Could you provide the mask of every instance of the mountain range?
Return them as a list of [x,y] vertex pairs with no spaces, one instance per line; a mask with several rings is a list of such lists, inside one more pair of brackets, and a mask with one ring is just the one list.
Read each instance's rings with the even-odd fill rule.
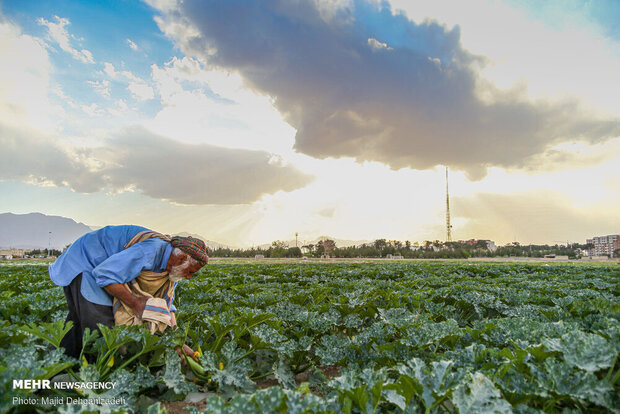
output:
[[[61,250],[81,236],[91,231],[102,228],[102,226],[90,226],[77,222],[70,218],[58,216],[50,216],[39,213],[18,214],[8,213],[0,213],[0,249],[44,249],[49,247]],[[205,238],[199,235],[182,232],[176,235],[187,237],[191,236],[202,240],[212,249],[220,247],[225,248],[229,246]]]
[[71,219],[59,216],[49,216],[39,213],[20,214],[6,213],[0,214],[0,249],[7,249],[13,248],[18,249],[41,249],[50,247],[61,250],[66,246],[71,243],[84,234],[91,231],[90,227],[82,223],[78,223]]
[[[91,231],[101,228],[101,226],[90,226],[75,221],[70,218],[58,216],[50,216],[39,213],[20,214],[6,213],[0,213],[0,249],[42,249],[50,247],[61,250],[84,234]],[[345,247],[370,242],[364,241],[342,240],[327,236],[322,236],[314,240],[298,240],[297,245],[317,244],[319,240],[333,239],[338,247]],[[176,234],[185,237],[189,236],[201,239],[210,249],[223,248],[238,248],[207,239],[201,235],[184,232]],[[295,240],[282,241],[290,247],[295,246]],[[270,248],[271,243],[258,246],[263,249]]]

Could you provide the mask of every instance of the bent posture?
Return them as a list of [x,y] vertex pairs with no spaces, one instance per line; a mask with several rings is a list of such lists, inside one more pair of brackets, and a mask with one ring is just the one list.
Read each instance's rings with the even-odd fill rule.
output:
[[[72,327],[60,344],[69,356],[79,357],[82,347],[82,339],[85,328],[96,329],[98,323],[108,326],[115,326],[115,313],[122,307],[139,321],[153,308],[168,317],[167,325],[176,326],[174,299],[174,291],[179,280],[188,279],[208,262],[206,246],[201,240],[189,237],[167,237],[139,226],[123,225],[119,226],[107,226],[84,235],[74,242],[49,268],[50,279],[57,285],[63,286],[69,309],[67,320],[74,322]],[[157,306],[148,306],[147,302],[155,295],[144,294],[138,285],[144,274],[154,275],[164,283],[157,286],[166,286],[166,293]],[[186,346],[186,352],[193,354],[192,350]]]

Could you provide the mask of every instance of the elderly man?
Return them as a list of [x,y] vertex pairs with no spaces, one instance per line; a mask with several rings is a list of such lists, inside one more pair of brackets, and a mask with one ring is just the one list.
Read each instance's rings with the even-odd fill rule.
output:
[[[170,326],[176,325],[175,308],[173,304],[174,290],[179,279],[188,279],[208,262],[206,246],[201,240],[189,237],[168,237],[139,226],[122,225],[120,226],[107,226],[84,235],[74,242],[49,268],[50,279],[57,285],[63,286],[69,309],[67,320],[73,322],[72,328],[63,339],[61,344],[69,356],[79,357],[82,347],[82,339],[85,328],[96,329],[98,323],[108,326],[115,326],[115,315],[113,311],[117,311],[120,305],[138,321],[142,322],[141,317],[153,306],[146,306],[151,296],[139,290],[138,282],[144,274],[154,275],[166,282],[167,294],[162,297],[166,300],[160,310],[168,316]],[[191,349],[185,345],[186,352],[193,354]]]

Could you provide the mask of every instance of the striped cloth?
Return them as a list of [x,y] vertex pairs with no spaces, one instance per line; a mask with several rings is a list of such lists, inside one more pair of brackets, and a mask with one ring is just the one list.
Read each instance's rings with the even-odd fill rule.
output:
[[200,262],[204,267],[208,262],[207,248],[205,244],[202,240],[190,237],[173,236],[170,241],[172,246],[178,248],[196,260]]
[[[113,310],[115,321],[115,325],[139,325],[146,324],[153,335],[156,332],[162,332],[169,326],[171,326],[171,316],[170,309],[171,301],[174,291],[174,283],[169,279],[167,271],[161,273],[143,270],[134,280],[123,285],[134,295],[140,297],[148,297],[142,317],[139,317],[134,314],[131,308],[116,298],[114,298],[113,305]],[[144,231],[137,234],[123,247],[128,248],[135,244],[153,237],[159,238],[169,242],[171,237],[152,231]]]
[[149,231],[143,231],[136,234],[124,247],[126,249],[134,245],[135,244],[151,238],[159,238],[167,242],[171,242],[172,238],[168,235],[164,235],[160,233],[153,231],[147,230]]

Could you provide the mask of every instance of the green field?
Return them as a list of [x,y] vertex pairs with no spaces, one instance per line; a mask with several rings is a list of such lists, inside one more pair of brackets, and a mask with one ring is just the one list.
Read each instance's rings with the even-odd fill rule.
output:
[[[620,412],[620,364],[617,359],[620,348],[620,265],[585,265],[524,263],[409,262],[377,263],[212,263],[187,283],[180,282],[175,301],[180,328],[159,338],[139,328],[103,328],[102,334],[86,337],[82,360],[71,360],[56,348],[67,328],[63,326],[66,308],[63,291],[48,280],[46,266],[0,266],[0,371],[1,411],[106,411],[176,409],[187,406],[193,412],[405,412],[409,413],[438,412],[482,413],[487,412]],[[48,379],[60,374],[75,381],[116,382],[114,390],[35,390],[13,389],[14,379]],[[42,396],[66,398],[123,398],[124,405],[63,405],[41,402]],[[202,352],[198,364],[183,364],[172,348],[183,341]],[[208,399],[190,405],[182,402],[188,394],[199,392]],[[13,405],[13,397],[35,400],[33,404]]]

